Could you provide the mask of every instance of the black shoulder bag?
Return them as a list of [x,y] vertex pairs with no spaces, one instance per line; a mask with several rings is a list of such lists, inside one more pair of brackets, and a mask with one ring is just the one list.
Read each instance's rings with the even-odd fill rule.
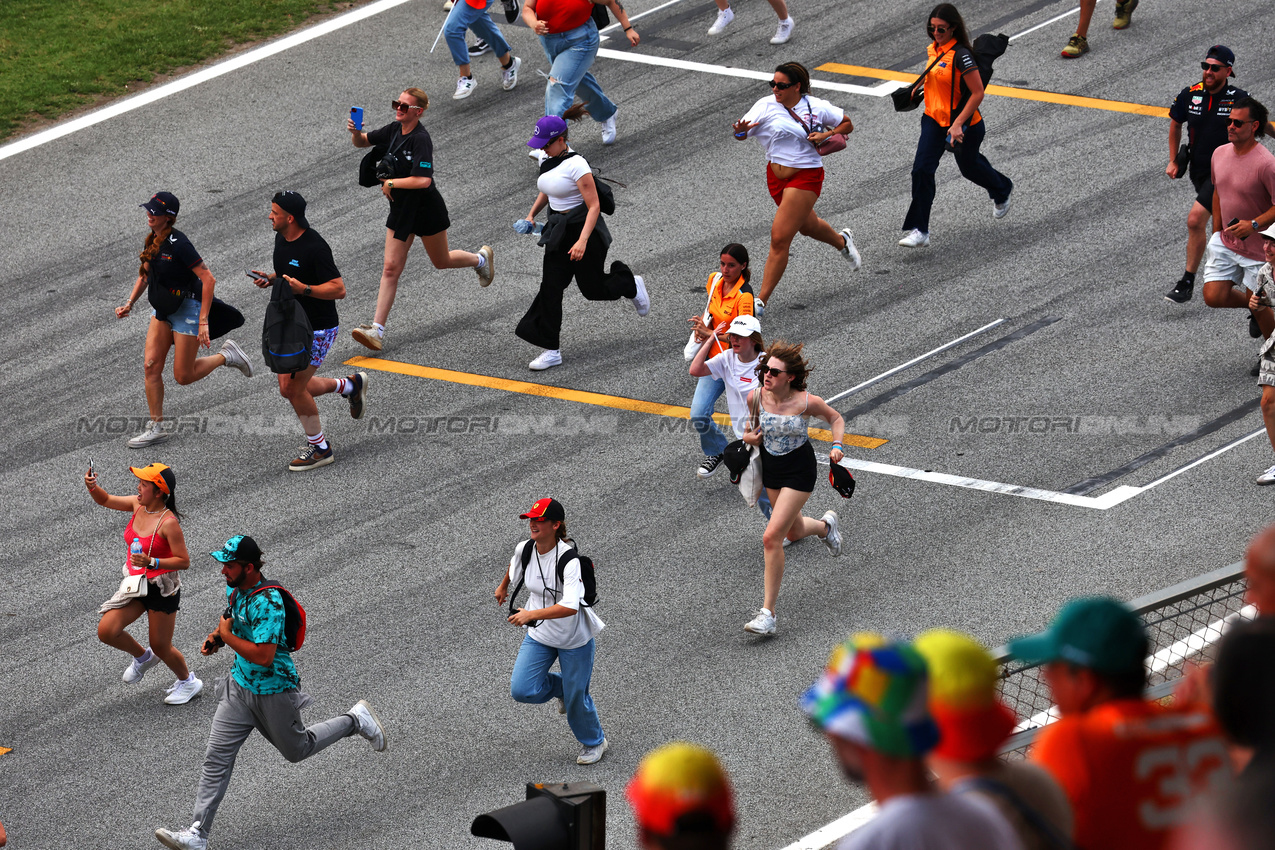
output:
[[900,112],[912,111],[920,105],[924,98],[924,88],[923,83],[930,70],[939,62],[946,52],[936,57],[911,86],[903,89],[896,89],[891,95],[895,111]]

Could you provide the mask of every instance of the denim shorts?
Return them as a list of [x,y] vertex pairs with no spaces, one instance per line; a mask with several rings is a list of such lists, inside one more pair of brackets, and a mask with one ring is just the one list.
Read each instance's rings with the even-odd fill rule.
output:
[[[180,308],[163,320],[170,325],[174,333],[193,336],[198,336],[198,325],[201,306],[201,302],[195,298],[185,297]],[[156,311],[152,308],[152,316],[157,316]]]

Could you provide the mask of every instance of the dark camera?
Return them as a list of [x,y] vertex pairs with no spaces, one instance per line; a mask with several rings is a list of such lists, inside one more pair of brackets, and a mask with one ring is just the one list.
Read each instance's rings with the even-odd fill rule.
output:
[[375,174],[378,180],[387,180],[406,176],[408,169],[407,164],[402,157],[395,153],[388,152],[376,163]]

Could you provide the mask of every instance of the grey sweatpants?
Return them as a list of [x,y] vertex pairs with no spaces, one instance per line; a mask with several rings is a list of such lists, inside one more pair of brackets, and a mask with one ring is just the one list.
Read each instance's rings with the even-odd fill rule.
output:
[[358,729],[355,719],[347,713],[306,728],[300,717],[300,710],[313,702],[308,695],[296,690],[276,694],[260,695],[241,687],[230,674],[217,681],[218,700],[195,801],[193,821],[198,821],[201,834],[207,838],[221,801],[227,789],[238,751],[255,728],[291,763],[299,762],[324,749],[341,738],[353,735]]

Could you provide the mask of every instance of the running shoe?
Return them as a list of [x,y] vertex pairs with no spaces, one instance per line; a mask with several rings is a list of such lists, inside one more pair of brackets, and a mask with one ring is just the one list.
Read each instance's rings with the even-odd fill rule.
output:
[[553,367],[561,365],[563,361],[559,350],[546,350],[529,363],[529,369],[533,371],[543,371]]
[[491,46],[484,40],[479,37],[474,44],[468,47],[468,54],[471,59],[476,58],[487,53],[491,52]]
[[366,387],[368,376],[366,372],[359,371],[347,378],[354,384],[354,389],[347,397],[352,418],[359,419],[363,416],[366,398]]
[[388,748],[388,742],[384,729],[369,702],[365,700],[360,700],[347,712],[355,721],[357,725],[357,733],[371,744],[375,752],[383,752]]
[[1263,486],[1268,485],[1275,484],[1275,465],[1273,465],[1256,478],[1256,483]]
[[1180,304],[1185,303],[1191,300],[1193,293],[1193,280],[1184,276],[1175,285],[1174,289],[1169,293],[1165,295],[1165,299]]
[[728,8],[718,11],[716,19],[714,23],[706,33],[711,36],[721,34],[725,29],[734,19],[733,9]]
[[998,220],[1004,218],[1009,212],[1011,204],[1011,200],[1008,196],[1003,202],[994,202],[993,213],[993,218]]
[[464,99],[470,97],[476,86],[476,80],[472,75],[467,77],[459,77],[456,88],[452,98],[458,100]]
[[1086,36],[1082,37],[1077,33],[1070,37],[1067,44],[1061,52],[1062,58],[1077,58],[1090,51]]
[[506,91],[511,91],[516,87],[518,80],[518,74],[521,64],[521,58],[514,57],[509,68],[502,70],[502,89]]
[[507,23],[513,24],[519,15],[519,7],[518,0],[502,0],[502,5],[505,15]]
[[777,618],[770,612],[764,608],[759,610],[752,620],[744,626],[745,631],[755,634],[768,636],[776,634],[777,628]]
[[355,340],[366,347],[374,351],[381,351],[383,346],[384,338],[384,331],[375,328],[371,326],[362,326],[353,331],[352,335]]
[[482,266],[475,269],[480,282],[480,286],[485,287],[491,284],[494,279],[494,256],[493,249],[489,246],[483,245],[477,253],[484,258],[485,262]]
[[182,705],[187,703],[203,690],[204,683],[192,674],[187,680],[178,680],[168,692],[163,702],[170,705]]
[[251,363],[241,348],[232,340],[227,339],[219,353],[225,358],[224,366],[236,369],[246,377],[251,378],[253,374],[253,369]]
[[642,276],[636,274],[634,277],[636,289],[636,295],[631,299],[639,317],[644,317],[649,314],[650,306],[650,297]]
[[288,467],[290,471],[306,471],[330,464],[334,462],[334,453],[330,443],[327,449],[320,449],[315,445],[307,444],[301,455],[291,461]]
[[155,836],[159,842],[172,850],[207,850],[207,839],[200,834],[198,820],[190,827],[180,831],[174,831],[164,828],[156,829]]
[[707,479],[713,476],[723,461],[723,455],[711,455],[706,457],[697,469],[697,476],[702,479]]
[[781,45],[786,43],[790,40],[793,30],[794,22],[790,15],[789,17],[783,20],[779,21],[775,35],[770,40],[770,44],[775,45]]
[[764,315],[766,304],[761,298],[754,297],[754,316],[760,320]]
[[601,760],[605,752],[609,746],[608,741],[604,738],[602,742],[596,746],[590,747],[586,746],[582,750],[576,761],[580,765],[589,765],[594,764]]
[[914,228],[898,241],[898,245],[911,248],[922,247],[928,247],[930,244],[930,237],[928,232],[923,232]]
[[140,682],[148,670],[160,663],[160,658],[151,651],[151,658],[143,662],[134,658],[122,676],[123,681],[128,684],[136,684]]
[[860,269],[861,265],[861,255],[855,247],[853,241],[851,232],[847,229],[843,229],[840,233],[843,237],[845,241],[845,246],[841,249],[840,253],[851,265],[852,271],[856,271]]
[[610,117],[603,122],[601,138],[604,145],[610,145],[614,143],[616,139],[616,113],[613,113]]
[[162,423],[148,420],[145,429],[142,433],[130,438],[127,443],[130,448],[143,448],[166,441],[170,435],[163,427]]
[[828,510],[821,518],[827,527],[826,534],[822,539],[825,545],[834,557],[840,556],[842,547],[842,540],[838,528],[838,517],[835,511]]
[[454,0],[446,0],[443,4],[443,10],[449,13],[454,6]]
[[1126,1],[1117,3],[1112,28],[1119,30],[1124,29],[1130,26],[1131,22],[1131,17],[1134,11],[1138,7],[1139,0],[1124,0]]

